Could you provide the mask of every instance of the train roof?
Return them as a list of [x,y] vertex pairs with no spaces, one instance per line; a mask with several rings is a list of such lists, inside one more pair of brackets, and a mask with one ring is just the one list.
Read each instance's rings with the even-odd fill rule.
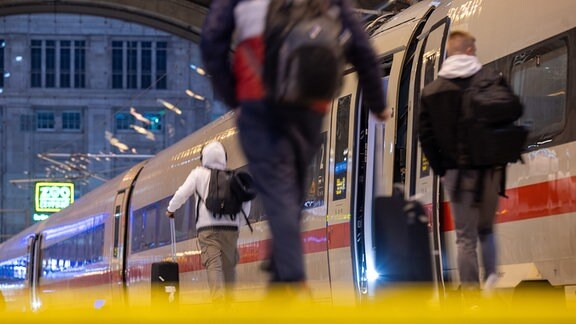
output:
[[421,19],[429,12],[431,7],[435,7],[439,4],[439,0],[426,0],[413,5],[399,13],[393,16],[389,19],[372,33],[373,38],[374,37],[380,34],[393,30],[397,27],[407,23],[413,21]]
[[[576,16],[573,12],[574,0],[556,0],[553,5],[535,6],[527,4],[525,0],[488,1],[484,0],[454,0],[452,1],[432,1],[438,3],[438,7],[433,11],[425,26],[422,34],[426,35],[438,22],[450,18],[450,30],[461,30],[468,31],[476,37],[477,55],[482,63],[488,63],[507,55],[528,47],[539,41],[553,36],[568,30],[576,26]],[[534,28],[535,23],[538,27]]]

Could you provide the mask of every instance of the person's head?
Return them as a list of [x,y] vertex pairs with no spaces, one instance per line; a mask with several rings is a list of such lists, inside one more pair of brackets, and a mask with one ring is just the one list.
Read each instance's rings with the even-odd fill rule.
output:
[[218,141],[214,141],[204,146],[202,150],[201,162],[203,166],[214,169],[226,169],[226,159],[227,159],[225,150],[222,144]]
[[452,31],[448,38],[446,51],[448,56],[460,54],[475,56],[476,54],[476,47],[475,43],[476,39],[469,33],[464,31]]

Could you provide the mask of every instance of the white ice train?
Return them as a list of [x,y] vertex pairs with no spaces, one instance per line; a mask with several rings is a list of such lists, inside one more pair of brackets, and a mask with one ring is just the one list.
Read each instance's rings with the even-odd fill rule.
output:
[[[305,206],[303,232],[308,280],[315,299],[325,302],[358,300],[370,295],[377,276],[374,249],[383,235],[373,230],[372,202],[375,196],[391,194],[394,182],[403,185],[407,195],[420,194],[430,213],[434,246],[438,251],[434,258],[435,275],[440,292],[454,288],[458,282],[455,258],[455,238],[446,196],[418,146],[416,125],[421,87],[435,78],[445,56],[445,41],[450,30],[467,30],[477,37],[478,57],[485,65],[503,72],[522,99],[526,109],[521,121],[532,129],[524,164],[509,165],[507,183],[508,199],[503,199],[498,210],[496,231],[499,248],[498,288],[513,288],[523,281],[541,280],[563,289],[568,299],[576,290],[576,178],[571,175],[576,169],[576,56],[576,1],[558,0],[548,3],[520,0],[454,0],[450,1],[422,1],[389,20],[373,32],[373,43],[381,59],[381,68],[387,78],[388,101],[394,112],[392,120],[384,125],[374,121],[363,106],[354,70],[347,71],[341,95],[333,103],[322,129],[324,142],[310,170],[310,189]],[[86,195],[65,210],[15,236],[0,246],[0,286],[9,307],[32,308],[50,305],[56,292],[85,289],[97,290],[100,299],[124,299],[130,304],[149,302],[151,263],[169,257],[169,226],[163,214],[169,199],[191,169],[199,164],[200,148],[208,141],[219,138],[227,149],[231,168],[246,168],[237,141],[234,114],[230,113]],[[199,249],[195,238],[193,202],[188,202],[177,214],[177,251],[180,270],[181,303],[198,303],[209,300],[206,275],[200,264]],[[267,278],[259,267],[265,258],[269,234],[262,209],[257,201],[250,216],[255,233],[243,228],[239,239],[241,258],[238,268],[238,291],[264,292]]]

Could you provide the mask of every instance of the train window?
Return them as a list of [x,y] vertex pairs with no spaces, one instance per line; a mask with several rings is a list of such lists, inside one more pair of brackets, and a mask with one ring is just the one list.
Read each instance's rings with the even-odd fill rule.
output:
[[27,277],[28,257],[24,256],[21,257],[13,258],[0,263],[0,285],[6,286],[12,284],[17,284],[25,281]]
[[516,94],[520,96],[525,108],[519,123],[530,128],[529,143],[534,143],[549,139],[563,130],[566,122],[566,98],[568,67],[567,56],[568,52],[566,44],[563,40],[557,40],[544,46],[524,52],[514,57],[511,78],[511,84]]
[[146,210],[145,214],[144,225],[144,245],[146,249],[156,247],[156,240],[155,236],[157,225],[156,226],[157,210],[154,206]]
[[426,85],[434,80],[435,77],[436,65],[438,54],[437,52],[432,52],[434,53],[425,54],[424,62],[425,66],[424,71],[424,85]]
[[94,242],[94,236],[95,232],[93,228],[78,237],[76,247],[77,247],[75,255],[71,256],[70,260],[74,260],[77,264],[81,260],[86,262],[87,264],[97,262],[97,257],[94,252],[93,246]]
[[132,240],[131,241],[131,248],[132,252],[136,252],[141,251],[145,249],[144,244],[144,210],[142,209],[134,212],[132,220],[131,233]]
[[[171,243],[170,230],[169,219],[162,213],[159,214],[158,224],[157,229],[158,227],[158,236],[157,240],[158,246],[162,246],[167,245]],[[181,223],[179,224],[175,224],[176,232],[180,234],[182,227],[178,225],[181,225],[182,221],[180,215],[175,215],[175,222]],[[162,211],[166,210],[166,208],[158,208]],[[182,210],[184,206],[178,209]]]
[[334,178],[334,184],[333,199],[334,201],[344,199],[346,198],[347,190],[346,192],[347,184],[347,174],[349,142],[349,127],[350,117],[351,95],[347,95],[338,99],[338,105],[336,119],[336,130],[335,134],[336,138],[335,149]]
[[[194,198],[192,195],[181,207],[176,210],[174,215],[176,235],[176,242],[182,241],[196,237],[194,209]],[[165,198],[157,203],[158,209],[160,211],[159,215],[158,234],[158,246],[163,246],[171,243],[169,220],[164,216],[164,212],[167,208],[169,202],[172,197]]]
[[[133,213],[132,224],[130,233],[131,237],[131,250],[133,253],[170,244],[170,228],[168,218],[163,215],[172,196],[137,210]],[[175,217],[176,241],[179,242],[196,237],[195,223],[195,219],[193,214],[194,198],[191,197],[186,203],[176,210]]]
[[179,242],[188,239],[194,238],[197,236],[196,227],[196,200],[195,195],[192,195],[185,204],[185,205],[180,208],[180,214],[176,213],[176,217],[180,216],[181,220],[176,222],[176,240]]
[[104,230],[105,232],[104,224],[100,224],[102,225],[97,226],[94,231],[93,242],[92,246],[93,248],[93,254],[96,258],[93,260],[100,262],[98,261],[103,261],[104,243]]
[[83,232],[68,238],[60,242],[44,248],[41,255],[42,260],[43,276],[48,278],[56,273],[90,265],[103,260],[104,242],[104,223],[95,227],[90,228]]
[[307,176],[305,183],[309,184],[305,196],[304,209],[318,207],[324,205],[325,181],[324,182],[326,161],[327,132],[323,132],[321,135],[321,145],[318,151],[309,166]]

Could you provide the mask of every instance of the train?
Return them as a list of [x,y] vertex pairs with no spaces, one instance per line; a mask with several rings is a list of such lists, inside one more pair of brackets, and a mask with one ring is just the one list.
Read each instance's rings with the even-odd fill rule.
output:
[[[444,59],[447,35],[453,30],[466,30],[476,37],[477,55],[484,66],[501,72],[524,104],[525,110],[519,122],[531,130],[522,163],[509,164],[506,185],[508,198],[500,200],[495,230],[499,256],[497,289],[513,289],[525,282],[542,281],[559,290],[567,300],[576,299],[576,179],[576,160],[572,157],[576,152],[576,1],[563,0],[546,3],[517,0],[460,0],[444,1],[424,0],[393,16],[379,19],[367,26],[379,60],[392,118],[385,123],[378,122],[363,105],[362,94],[354,68],[346,70],[340,95],[335,98],[322,126],[322,144],[309,168],[309,188],[303,208],[302,228],[308,284],[314,301],[332,303],[354,303],[369,299],[383,282],[375,250],[385,236],[374,227],[374,198],[392,195],[394,188],[402,188],[406,196],[417,196],[429,213],[434,281],[440,295],[457,289],[459,282],[456,259],[455,235],[447,196],[419,146],[417,121],[420,90],[435,78]],[[121,300],[129,305],[145,305],[150,302],[150,272],[152,263],[170,259],[170,237],[168,221],[164,214],[168,202],[191,169],[199,165],[202,145],[214,140],[221,140],[228,153],[228,167],[245,171],[247,167],[238,142],[234,111],[230,112],[186,138],[102,185],[48,219],[33,225],[0,245],[0,287],[8,309],[37,310],[57,303],[58,293],[82,296],[82,290],[95,292],[99,301]],[[270,236],[261,202],[255,199],[249,218],[254,231],[242,227],[239,240],[240,259],[235,290],[238,296],[262,297],[266,293],[268,278],[262,267],[266,260]],[[180,266],[180,304],[207,304],[210,300],[206,274],[201,265],[194,220],[194,203],[192,198],[176,214],[177,260]]]

